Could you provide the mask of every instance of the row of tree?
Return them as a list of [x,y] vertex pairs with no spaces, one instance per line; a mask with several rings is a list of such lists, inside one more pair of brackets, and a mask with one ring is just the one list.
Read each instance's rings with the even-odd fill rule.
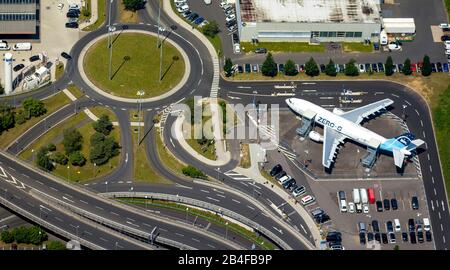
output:
[[9,244],[14,242],[19,243],[39,245],[46,240],[48,236],[45,231],[43,231],[40,227],[36,226],[30,227],[20,226],[22,227],[17,227],[11,230],[4,230],[1,234],[1,239],[4,243]]
[[[265,76],[275,77],[278,73],[278,65],[274,60],[272,54],[269,52],[261,68],[261,73]],[[312,57],[305,63],[305,74],[312,77],[317,76],[321,73],[318,65]],[[354,59],[352,59],[345,65],[344,74],[348,76],[359,76],[359,69]],[[421,74],[424,76],[429,76],[432,72],[432,68],[430,58],[426,55],[425,55],[421,64]],[[284,66],[284,74],[288,76],[294,76],[298,74],[298,71],[293,60],[287,60]],[[394,74],[394,65],[392,57],[388,56],[386,61],[384,70],[386,76],[390,76]],[[335,63],[330,59],[328,64],[325,67],[324,73],[329,76],[337,76],[337,69]],[[233,64],[230,58],[226,58],[224,68],[225,75],[228,77],[233,74]],[[404,62],[401,72],[405,75],[411,75],[412,73],[411,62],[409,58]]]
[[[50,171],[54,169],[56,164],[65,165],[68,163],[80,167],[85,165],[86,159],[81,152],[84,139],[81,133],[75,128],[63,130],[63,140],[64,152],[56,152],[56,146],[52,143],[46,146],[41,147],[37,152],[37,157],[36,164],[42,169],[46,171]],[[119,154],[119,144],[112,137],[108,137],[113,129],[113,126],[107,115],[102,115],[93,125],[93,127],[96,132],[90,138],[91,147],[89,156],[90,162],[96,165],[101,165],[107,163],[109,159]]]
[[43,102],[34,98],[28,98],[23,101],[22,105],[19,109],[15,110],[11,105],[4,103],[0,105],[0,135],[4,131],[15,127],[15,123],[20,125],[24,123],[33,117],[38,117],[46,113],[47,111]]

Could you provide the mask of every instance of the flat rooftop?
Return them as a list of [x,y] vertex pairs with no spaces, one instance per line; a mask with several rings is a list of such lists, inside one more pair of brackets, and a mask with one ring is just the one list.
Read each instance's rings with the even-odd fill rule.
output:
[[241,12],[241,17],[243,22],[290,22],[325,23],[380,23],[380,12],[379,0],[239,0]]

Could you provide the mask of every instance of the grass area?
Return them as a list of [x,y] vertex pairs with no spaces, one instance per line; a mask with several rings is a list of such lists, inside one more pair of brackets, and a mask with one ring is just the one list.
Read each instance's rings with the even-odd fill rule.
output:
[[120,11],[119,17],[119,21],[122,23],[137,23],[139,22],[139,18],[137,12],[130,11],[125,9],[125,7],[122,1],[121,0],[120,6],[119,13]]
[[444,0],[445,6],[446,6],[447,14],[449,18],[448,18],[450,22],[450,0]]
[[243,168],[249,168],[251,165],[250,152],[249,148],[249,144],[242,144],[241,147],[241,157],[240,161],[239,166]]
[[250,42],[241,42],[241,50],[244,52],[253,52],[257,48],[265,48],[271,52],[325,52],[325,47],[323,44],[317,45],[311,45],[305,42],[260,42],[256,45],[254,45]]
[[59,63],[55,68],[55,80],[59,80],[59,78],[61,78],[64,72],[64,64],[63,62],[59,62]]
[[101,26],[102,26],[105,21],[106,17],[106,13],[105,13],[107,1],[101,0],[93,0],[98,2],[98,18],[96,22],[82,29],[82,31],[92,31],[97,29]]
[[160,95],[175,87],[181,80],[185,71],[185,64],[180,52],[166,41],[164,45],[163,70],[163,79],[159,83],[159,56],[159,51],[156,47],[157,38],[149,35],[133,33],[123,33],[112,37],[114,41],[112,68],[112,80],[108,80],[108,70],[109,54],[106,48],[107,44],[107,38],[100,40],[88,50],[84,60],[84,67],[87,75],[92,82],[97,86],[113,95],[131,98],[137,98],[137,92],[141,90],[145,91],[144,98],[152,97]]
[[149,205],[161,208],[169,209],[180,212],[187,213],[188,215],[198,217],[220,226],[223,227],[227,226],[227,229],[231,232],[238,234],[251,241],[260,247],[267,250],[273,250],[277,247],[270,242],[265,241],[265,239],[259,236],[255,233],[237,224],[227,220],[223,218],[219,215],[206,211],[171,202],[157,200],[153,200],[137,198],[129,199],[131,198],[119,198],[118,200],[124,203],[130,204],[141,205],[146,205],[146,200],[148,205]]
[[80,98],[86,94],[84,93],[76,86],[72,84],[69,84],[67,88],[77,99]]
[[[215,140],[210,141],[213,143],[206,145],[206,144],[202,146],[202,145],[198,143],[197,139],[187,139],[186,142],[197,152],[207,158],[211,160],[216,160],[214,141]],[[193,132],[193,126],[192,128],[192,134]]]
[[[139,121],[139,117],[138,110],[136,109],[129,109],[128,112],[129,110],[130,117],[130,121],[138,122]],[[141,121],[143,117],[143,114],[141,111]]]
[[222,57],[223,55],[222,45],[221,40],[219,35],[215,35],[215,37],[214,38],[205,35],[212,44],[216,51],[219,57]]
[[89,11],[89,16],[85,16],[83,12],[84,8],[82,8],[81,13],[79,18],[79,22],[83,22],[88,20],[92,17],[91,0],[85,0],[84,3],[85,1],[85,6],[87,11]]
[[100,115],[106,114],[109,118],[109,120],[113,122],[118,120],[117,119],[116,114],[110,109],[106,107],[98,106],[93,106],[95,107],[90,107],[89,109],[92,113],[98,117],[102,116]]
[[160,136],[160,131],[159,128],[156,132],[156,145],[158,154],[158,158],[159,158],[162,164],[163,164],[174,173],[180,175],[184,175],[181,173],[182,169],[187,165],[181,163],[163,144],[163,142]]
[[[133,142],[134,164],[134,169],[133,178],[137,181],[162,184],[172,184],[172,182],[155,172],[148,161],[145,149],[145,142],[141,143],[141,144],[138,148],[137,144],[138,136],[136,132],[135,133],[133,129],[132,134]],[[141,141],[144,134],[144,128],[141,128]]]
[[[39,117],[34,117],[30,119],[21,125],[16,124],[15,127],[1,133],[0,138],[0,149],[4,149],[20,135],[24,133],[37,123],[52,113],[70,102],[70,99],[63,93],[61,92],[47,99],[43,100],[44,103],[47,110],[47,113]],[[20,109],[19,106],[16,110]]]
[[362,43],[356,42],[343,42],[342,45],[344,52],[364,52],[366,53],[373,52],[373,46],[370,44],[367,45]]
[[[56,151],[64,152],[64,148],[62,142],[62,130],[82,125],[78,129],[83,136],[83,146],[81,151],[83,155],[87,160],[85,166],[81,167],[70,165],[68,170],[67,166],[57,165],[56,166],[52,173],[61,178],[76,182],[81,182],[108,174],[118,166],[120,161],[120,155],[111,158],[106,164],[99,166],[95,166],[89,161],[90,143],[90,138],[95,132],[92,126],[93,121],[88,118],[84,113],[78,113],[78,114],[67,119],[44,134],[24,151],[19,156],[23,159],[27,160],[31,158],[34,159],[32,149],[36,151],[41,147],[46,145],[51,142],[55,143],[56,147]],[[116,141],[120,142],[120,131],[118,127],[114,127],[111,135]]]

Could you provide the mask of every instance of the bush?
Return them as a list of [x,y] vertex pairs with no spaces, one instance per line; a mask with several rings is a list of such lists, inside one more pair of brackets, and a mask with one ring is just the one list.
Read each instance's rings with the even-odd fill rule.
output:
[[15,122],[14,121],[14,115],[11,106],[5,103],[0,105],[0,134],[3,130],[7,130],[13,127],[14,127]]
[[9,244],[13,242],[14,242],[14,238],[12,234],[8,231],[6,230],[1,233],[1,241],[2,241],[7,244]]
[[212,38],[214,38],[220,31],[219,26],[217,22],[213,20],[214,21],[209,22],[209,23],[202,27],[202,30],[203,34]]
[[432,71],[430,60],[429,56],[425,55],[423,59],[423,64],[421,70],[421,72],[423,76],[427,76],[431,75]]
[[33,117],[37,117],[42,115],[46,113],[47,111],[43,102],[37,99],[33,98],[27,98],[29,99],[25,99],[22,104],[24,108],[25,111],[29,113],[29,115]]
[[350,76],[358,76],[359,74],[359,70],[355,63],[357,62],[353,59],[352,59],[346,64],[345,69],[345,75]]
[[286,61],[284,69],[285,71],[284,70],[285,75],[290,76],[294,76],[298,74],[298,71],[296,67],[295,68],[295,63],[291,60],[290,59]]
[[37,156],[36,162],[37,166],[45,171],[51,171],[54,169],[54,165],[53,164],[48,156],[48,151],[46,147],[41,147],[37,152],[36,158]]
[[409,58],[405,60],[404,65],[402,71],[404,75],[411,75],[412,73],[411,66],[411,62]]
[[61,165],[66,165],[68,161],[68,159],[64,154],[60,152],[57,152],[53,154],[52,159],[55,162]]
[[123,4],[124,4],[126,10],[135,11],[139,9],[143,8],[145,3],[144,0],[123,0]]
[[91,13],[89,9],[85,7],[82,9],[82,15],[85,17],[90,17],[91,15]]
[[51,143],[50,142],[47,146],[47,150],[52,152],[53,151],[57,150],[56,149],[56,148],[55,144]]
[[27,117],[24,112],[25,111],[21,110],[19,111],[14,114],[14,118],[15,122],[16,123],[20,125],[26,122],[27,118]]
[[200,170],[190,165],[187,165],[189,166],[183,168],[182,171],[183,174],[192,178],[195,178],[206,179],[206,175]]
[[75,166],[80,166],[78,167],[84,166],[86,162],[86,158],[84,157],[80,151],[76,151],[72,153],[71,152],[69,159],[71,164]]
[[29,243],[36,245],[38,245],[40,244],[47,239],[47,234],[42,229],[37,226],[33,226],[33,227],[28,228],[28,232]]
[[66,250],[66,246],[62,242],[58,241],[49,241],[46,243],[47,249],[48,250]]
[[68,154],[69,155],[74,152],[77,151],[81,150],[83,141],[83,138],[80,132],[76,129],[67,129],[63,131],[63,144],[67,155]]
[[91,137],[91,147],[89,157],[91,163],[95,163],[96,165],[100,165],[104,164],[111,158],[119,154],[120,153],[119,149],[119,145],[113,138],[109,138],[100,133],[94,133]]
[[388,56],[388,57],[385,64],[385,74],[386,76],[390,76],[393,75],[394,71],[394,67],[393,60],[391,56]]
[[309,76],[313,77],[314,76],[318,76],[320,73],[319,67],[318,66],[314,59],[311,57],[305,64],[305,73]]
[[226,58],[224,68],[225,75],[226,77],[230,77],[232,74],[232,70],[233,64],[230,58]]
[[101,133],[105,135],[105,136],[109,135],[113,128],[113,124],[112,123],[107,115],[101,115],[99,119],[94,123],[93,122],[93,127],[96,131]]
[[268,76],[272,77],[276,76],[278,72],[277,65],[275,62],[271,53],[268,53],[266,58],[262,66],[261,71],[264,76]]
[[336,67],[334,62],[330,59],[329,62],[326,67],[325,70],[326,75],[335,77],[336,75],[337,77],[337,72]]

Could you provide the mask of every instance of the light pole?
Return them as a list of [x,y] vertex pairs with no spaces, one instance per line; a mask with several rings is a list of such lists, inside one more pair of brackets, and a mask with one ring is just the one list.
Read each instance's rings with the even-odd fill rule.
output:
[[105,181],[106,194],[107,192],[108,194],[108,181]]
[[76,232],[77,238],[79,238],[78,229],[79,229],[79,225],[77,225],[76,228]]
[[110,34],[111,18],[111,12],[113,0],[110,0],[109,8],[108,23],[108,43],[107,48],[111,47],[110,46],[111,40]]
[[188,221],[188,212],[189,208],[187,206],[186,211],[186,224]]
[[147,210],[147,201],[148,197],[146,195],[145,197],[145,207]]
[[6,195],[7,197],[7,190],[5,187],[4,193],[4,197],[5,201],[7,199]]
[[40,210],[39,214],[39,218],[42,219],[42,206],[39,206],[39,212]]
[[142,96],[145,95],[145,91],[143,90],[139,91],[137,93],[138,97],[139,95],[138,104],[139,102],[138,111],[138,117],[139,121],[138,126],[138,140],[137,144],[139,147],[140,143],[141,127],[141,119],[142,101]]
[[160,0],[158,0],[158,18],[157,22],[158,20],[157,25],[158,29],[157,40],[157,48],[159,48],[160,44]]
[[109,26],[108,29],[108,36],[110,40],[109,43],[109,68],[108,79],[111,80],[112,80],[112,55],[113,45],[112,40],[110,36],[111,36],[111,33],[116,29],[113,27]]
[[70,169],[69,171],[70,167],[68,164],[67,168],[67,172],[68,178],[67,176],[68,182],[69,184],[70,181]]
[[405,122],[406,120],[406,113],[405,109],[407,108],[407,105],[403,104],[405,105],[402,105],[402,117]]
[[96,173],[96,163],[93,163],[93,176],[95,179]]
[[220,182],[219,175],[220,171],[220,167],[218,167],[217,172],[217,180],[219,180]]
[[31,150],[32,154],[32,162],[34,165],[34,149]]
[[226,232],[225,239],[227,239],[228,227],[228,222],[225,223],[226,227]]
[[[131,201],[133,204],[134,198],[132,193],[132,199]],[[133,187],[131,187],[130,190],[131,193],[133,191]]]
[[118,242],[115,242],[115,250],[117,250]]

